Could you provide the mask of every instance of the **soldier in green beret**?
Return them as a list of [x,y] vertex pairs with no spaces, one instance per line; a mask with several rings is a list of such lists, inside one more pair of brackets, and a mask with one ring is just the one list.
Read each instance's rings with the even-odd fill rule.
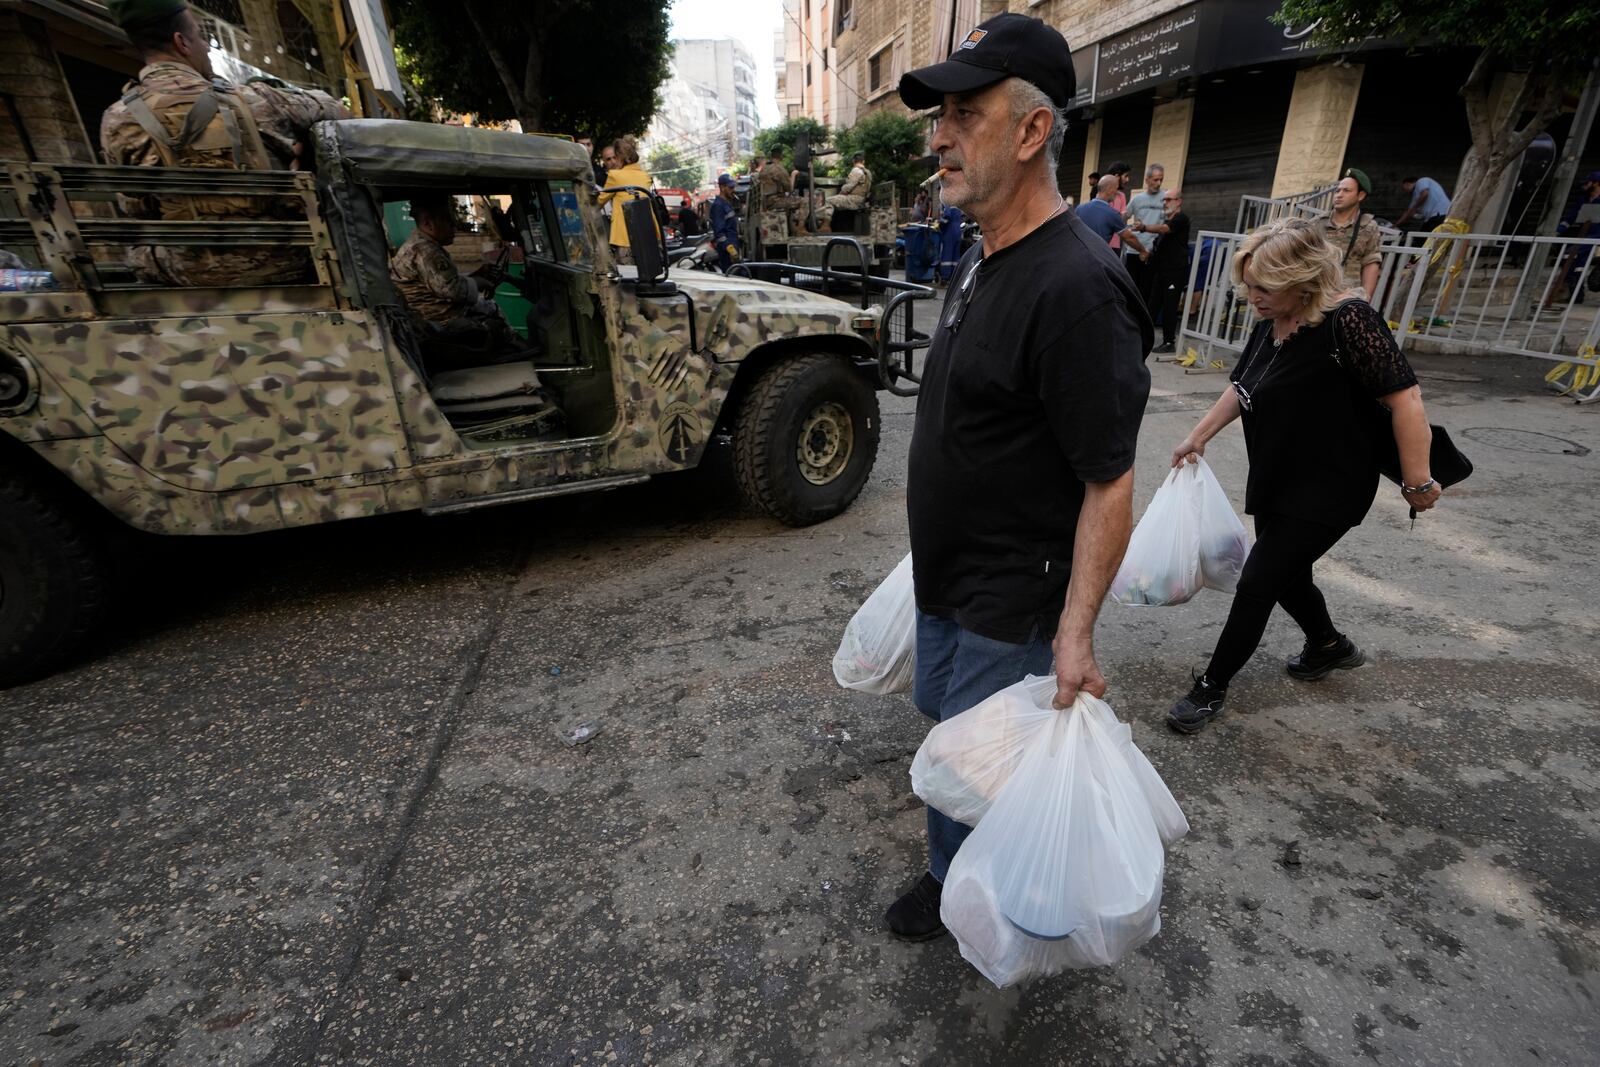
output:
[[1357,168],[1348,168],[1334,190],[1331,213],[1322,220],[1326,240],[1340,253],[1346,287],[1353,291],[1360,290],[1369,302],[1373,300],[1380,273],[1381,256],[1378,250],[1381,234],[1372,216],[1361,211],[1361,205],[1371,190],[1371,183],[1365,172]]
[[[119,101],[106,110],[101,125],[101,148],[108,164],[246,170],[296,169],[302,164],[312,123],[349,116],[343,107],[326,95],[267,81],[236,87],[214,76],[207,37],[193,10],[181,0],[108,0],[109,12],[143,54],[144,66]],[[132,249],[132,264],[145,280],[164,285],[197,286],[297,284],[310,278],[310,260],[304,248],[147,247]],[[300,202],[202,194],[193,196],[124,198],[124,208],[137,217],[167,219],[285,218],[301,214]]]

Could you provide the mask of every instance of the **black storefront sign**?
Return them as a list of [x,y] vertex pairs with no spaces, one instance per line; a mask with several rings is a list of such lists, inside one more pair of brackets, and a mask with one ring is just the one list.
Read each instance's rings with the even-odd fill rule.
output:
[[[1078,93],[1073,106],[1085,106],[1185,78],[1302,56],[1393,46],[1396,42],[1371,39],[1342,45],[1311,44],[1316,25],[1282,25],[1271,20],[1281,5],[1279,0],[1199,0],[1074,53],[1074,65],[1078,73]],[[1089,58],[1094,58],[1092,79],[1084,76]]]
[[1202,9],[1206,5],[1203,0],[1100,42],[1094,96],[1096,103],[1197,73]]

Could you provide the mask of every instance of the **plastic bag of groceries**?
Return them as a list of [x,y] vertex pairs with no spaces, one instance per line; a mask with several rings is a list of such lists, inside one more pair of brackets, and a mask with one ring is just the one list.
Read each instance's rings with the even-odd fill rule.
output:
[[1126,554],[1109,592],[1114,601],[1129,605],[1173,605],[1185,603],[1205,586],[1232,593],[1249,546],[1247,536],[1209,465],[1202,458],[1173,469],[1157,491],[1132,534]]
[[1200,515],[1200,563],[1205,587],[1228,593],[1234,592],[1250,547],[1249,539],[1243,523],[1234,511],[1226,493],[1203,457],[1189,465],[1197,469]]
[[[1070,710],[1030,717],[1013,768],[952,863],[944,884],[940,918],[958,941],[963,956],[1000,988],[1070,968],[1112,965],[1158,932],[1165,847],[1187,833],[1188,823],[1160,777],[1132,742],[1130,727],[1118,721],[1107,704],[1082,693]],[[1011,689],[1027,694],[1038,711],[1047,711],[1055,679],[1030,678]]]
[[841,686],[870,693],[888,694],[906,691],[912,687],[915,665],[915,605],[911,556],[909,552],[857,611],[848,624],[833,660],[834,677]]

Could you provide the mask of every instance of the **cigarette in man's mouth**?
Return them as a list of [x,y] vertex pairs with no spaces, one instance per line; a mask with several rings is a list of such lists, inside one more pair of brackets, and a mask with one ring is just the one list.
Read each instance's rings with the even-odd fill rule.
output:
[[929,186],[936,182],[940,181],[949,171],[949,167],[942,167],[927,179],[920,184],[924,187]]

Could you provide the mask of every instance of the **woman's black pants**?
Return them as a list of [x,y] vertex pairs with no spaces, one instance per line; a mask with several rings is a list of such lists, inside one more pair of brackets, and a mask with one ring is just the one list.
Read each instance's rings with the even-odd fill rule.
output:
[[1349,527],[1318,524],[1289,516],[1260,514],[1255,516],[1256,540],[1244,564],[1229,614],[1205,675],[1215,685],[1225,687],[1259,646],[1274,604],[1280,604],[1303,630],[1309,644],[1324,644],[1340,636],[1328,614],[1325,599],[1312,581],[1312,565],[1348,532]]

